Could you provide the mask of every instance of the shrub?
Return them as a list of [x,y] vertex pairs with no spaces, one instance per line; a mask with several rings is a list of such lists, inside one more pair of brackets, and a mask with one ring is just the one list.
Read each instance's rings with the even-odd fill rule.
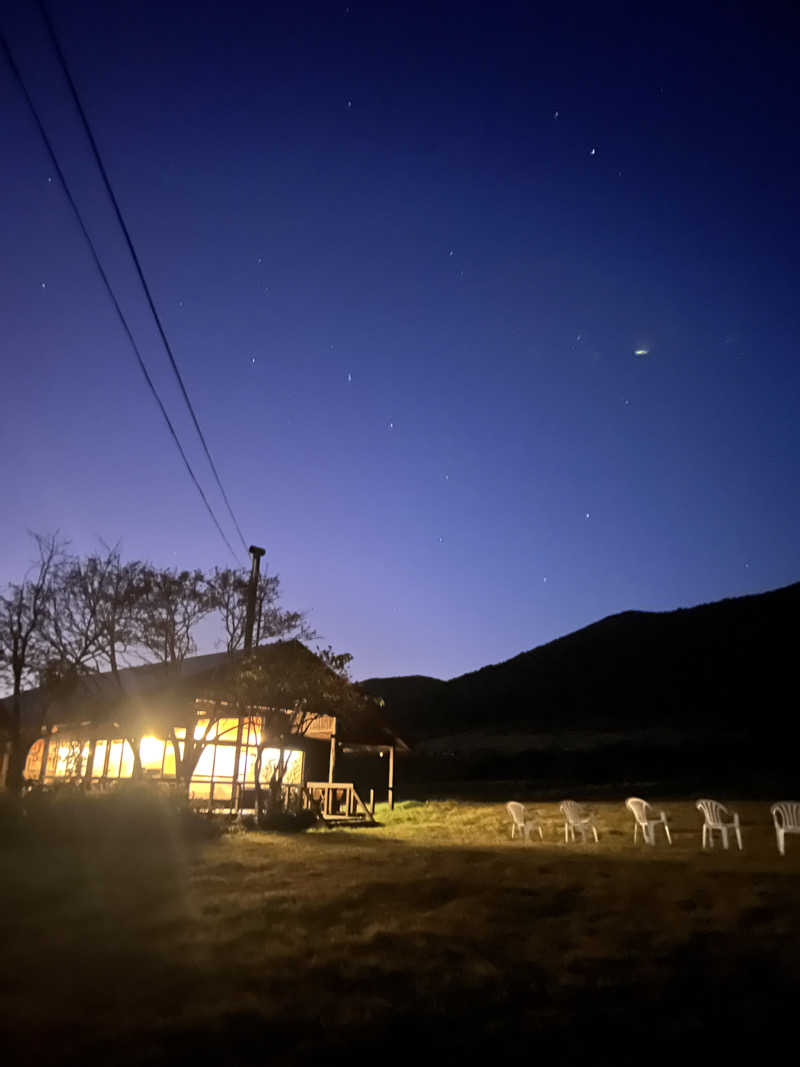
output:
[[28,841],[51,844],[133,844],[158,847],[179,838],[185,841],[204,840],[218,836],[224,828],[219,820],[193,812],[184,796],[168,784],[144,782],[119,782],[103,792],[88,792],[79,785],[71,784],[33,788],[6,813],[0,817],[8,821],[12,832]]

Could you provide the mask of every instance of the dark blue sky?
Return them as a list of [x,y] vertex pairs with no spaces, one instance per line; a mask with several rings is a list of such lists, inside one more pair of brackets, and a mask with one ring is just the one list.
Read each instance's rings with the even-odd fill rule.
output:
[[[270,568],[281,573],[287,606],[306,608],[328,643],[355,654],[354,675],[428,673],[446,677],[503,659],[620,609],[663,609],[771,588],[800,579],[798,432],[797,22],[767,7],[653,15],[647,5],[540,11],[537,5],[303,5],[54,2],[55,22],[189,391],[247,540],[267,546]],[[6,68],[0,70],[0,347],[2,362],[0,582],[19,576],[32,552],[26,530],[62,530],[80,551],[121,538],[124,554],[186,567],[232,562],[187,475],[138,369],[15,84]],[[34,5],[9,0],[2,23],[191,460],[232,540],[234,534],[173,380]]]

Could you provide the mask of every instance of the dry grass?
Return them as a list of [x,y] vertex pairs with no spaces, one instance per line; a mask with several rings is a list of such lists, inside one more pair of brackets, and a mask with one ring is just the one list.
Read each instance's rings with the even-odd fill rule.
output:
[[632,822],[620,803],[597,805],[600,845],[563,845],[555,803],[538,805],[550,825],[544,843],[511,843],[503,805],[438,801],[377,811],[383,825],[371,830],[319,831],[297,836],[235,834],[190,850],[176,837],[167,848],[101,846],[100,850],[19,845],[0,857],[3,1062],[77,1063],[97,1059],[124,1065],[194,1060],[218,1064],[340,1062],[353,1059],[438,1058],[475,1064],[491,1055],[519,1063],[541,1055],[551,1063],[673,1061],[676,1054],[696,1055],[711,1036],[716,1053],[738,1062],[760,1047],[773,1016],[797,990],[798,965],[800,838],[788,838],[788,857],[777,856],[766,804],[741,804],[746,852],[701,854],[698,815],[689,801],[665,801],[675,832],[673,849],[632,847]]

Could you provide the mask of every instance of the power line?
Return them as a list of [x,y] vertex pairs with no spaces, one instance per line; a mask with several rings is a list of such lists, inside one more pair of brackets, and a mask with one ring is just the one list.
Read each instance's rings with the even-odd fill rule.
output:
[[144,275],[141,265],[90,126],[46,6],[43,0],[39,0],[39,6],[54,48],[71,92],[72,97],[85,131],[131,255],[143,289],[174,373],[217,484],[244,549],[248,552],[248,546],[227,496],[189,396]]
[[236,560],[236,554],[222,528],[197,478],[194,473],[141,354],[97,252],[96,248],[62,170],[34,103],[28,91],[4,34],[0,33],[0,42],[11,70],[25,99],[80,228],[88,244],[94,262],[113,304],[114,308],[134,351],[140,368],[173,438],[188,472],[225,544]]

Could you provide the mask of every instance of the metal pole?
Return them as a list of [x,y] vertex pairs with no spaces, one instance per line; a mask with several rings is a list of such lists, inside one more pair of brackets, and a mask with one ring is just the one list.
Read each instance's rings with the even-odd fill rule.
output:
[[260,573],[260,559],[265,555],[265,549],[257,546],[250,546],[249,551],[252,558],[252,564],[248,592],[244,639],[244,647],[246,651],[252,648],[252,643],[258,585]]

